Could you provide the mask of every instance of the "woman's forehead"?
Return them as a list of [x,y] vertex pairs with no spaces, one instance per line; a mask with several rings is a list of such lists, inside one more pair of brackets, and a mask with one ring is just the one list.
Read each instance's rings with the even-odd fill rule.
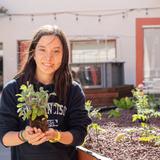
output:
[[47,36],[42,36],[39,41],[37,45],[37,47],[40,46],[56,46],[54,45],[58,46],[61,46],[62,45],[60,40],[57,36],[51,35],[45,35]]

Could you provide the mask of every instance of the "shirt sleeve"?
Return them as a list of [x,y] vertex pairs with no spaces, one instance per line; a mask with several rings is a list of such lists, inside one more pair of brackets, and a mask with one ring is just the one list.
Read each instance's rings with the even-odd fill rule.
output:
[[85,108],[85,97],[83,91],[79,85],[75,86],[71,94],[70,99],[71,102],[70,103],[68,111],[68,121],[69,131],[72,133],[73,137],[73,141],[71,145],[76,146],[80,145],[82,144],[84,140],[86,135],[87,135],[87,126],[91,123],[91,119],[88,117],[88,113],[86,109]]
[[18,119],[16,107],[16,99],[15,94],[16,94],[14,89],[13,84],[8,84],[10,85],[5,86],[2,92],[0,102],[0,140],[3,145],[2,140],[3,136],[9,131],[17,131],[18,129]]

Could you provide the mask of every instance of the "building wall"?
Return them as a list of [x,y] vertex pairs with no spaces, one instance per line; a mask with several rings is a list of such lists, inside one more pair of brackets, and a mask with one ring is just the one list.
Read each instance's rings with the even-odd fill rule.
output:
[[[156,17],[160,17],[160,9],[156,9],[154,10],[148,10],[148,16],[145,10],[134,11],[128,13],[125,18],[122,18],[122,14],[111,16],[102,17],[101,22],[98,22],[98,17],[83,17],[79,16],[78,21],[76,21],[76,16],[64,14],[65,15],[57,15],[57,20],[55,21],[53,16],[42,16],[34,17],[34,21],[32,21],[30,16],[14,17],[13,15],[12,20],[9,20],[9,17],[1,16],[0,19],[0,40],[3,44],[4,64],[4,81],[5,83],[9,80],[16,74],[17,70],[17,41],[31,39],[34,32],[39,26],[47,24],[56,24],[61,27],[69,38],[76,36],[83,36],[88,37],[94,36],[104,38],[116,37],[117,41],[117,50],[118,60],[125,61],[125,84],[135,84],[135,65],[136,61],[135,44],[135,18]],[[24,0],[4,1],[0,0],[0,4],[8,9],[8,13],[32,13],[57,12],[66,11],[103,10],[119,9],[136,8],[146,8],[160,6],[160,0],[136,0],[132,1],[124,0],[100,0],[83,0],[79,1],[73,0],[61,0],[57,1],[47,0],[30,0],[26,1]]]

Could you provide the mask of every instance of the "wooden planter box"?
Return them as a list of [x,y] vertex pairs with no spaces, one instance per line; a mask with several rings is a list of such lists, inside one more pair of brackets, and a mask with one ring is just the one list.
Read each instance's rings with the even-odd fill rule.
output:
[[92,105],[95,107],[98,107],[109,106],[113,104],[113,99],[115,99],[119,97],[119,95],[117,91],[109,91],[106,89],[88,89],[84,90],[84,91],[86,95],[86,100],[90,100],[92,101]]
[[99,155],[94,152],[91,151],[83,147],[79,146],[77,148],[78,156],[78,160],[112,160],[112,159]]
[[86,100],[90,100],[92,101],[92,105],[95,107],[99,107],[112,106],[113,104],[113,100],[116,99],[117,99],[128,96],[132,96],[131,90],[135,87],[132,85],[122,85],[120,86],[109,88],[105,88],[89,89],[84,89],[84,90],[86,96]]

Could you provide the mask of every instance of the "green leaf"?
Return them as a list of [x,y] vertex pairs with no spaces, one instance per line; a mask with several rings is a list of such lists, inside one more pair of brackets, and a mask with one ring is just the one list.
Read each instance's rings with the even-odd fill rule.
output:
[[29,119],[32,113],[31,109],[30,111],[29,109],[28,112],[26,114],[26,118]]
[[26,89],[27,91],[27,86],[23,84],[24,85],[21,85],[20,89],[25,91]]
[[117,118],[120,117],[120,111],[119,111],[115,109],[116,110],[113,109],[108,112],[109,117],[108,115],[109,118],[113,117]]
[[24,102],[25,101],[24,97],[19,97],[17,100],[20,102]]
[[17,106],[17,108],[20,108],[24,106],[26,104],[24,103],[19,103]]
[[123,141],[126,137],[126,134],[124,133],[119,133],[115,138],[115,142],[119,142]]
[[32,113],[32,118],[31,118],[33,122],[36,118],[37,116],[37,115]]
[[136,122],[134,121],[138,120],[138,116],[139,115],[136,114],[132,115],[132,122]]

